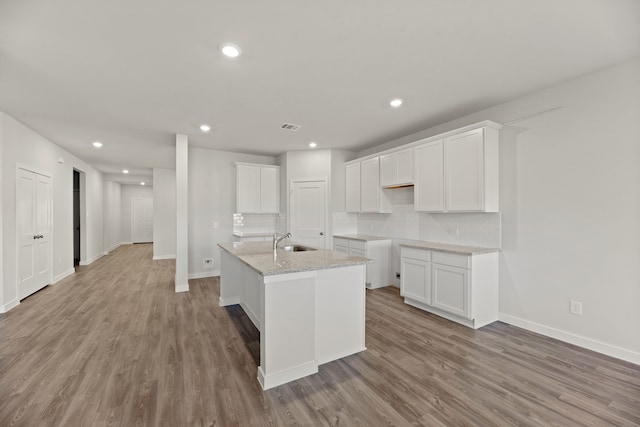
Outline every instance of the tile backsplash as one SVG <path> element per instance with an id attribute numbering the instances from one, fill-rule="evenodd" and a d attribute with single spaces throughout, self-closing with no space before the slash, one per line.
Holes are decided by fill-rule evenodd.
<path id="1" fill-rule="evenodd" d="M 233 216 L 233 232 L 235 233 L 239 232 L 250 233 L 273 233 L 276 229 L 277 215 L 263 214 L 245 214 L 235 213 Z"/>
<path id="2" fill-rule="evenodd" d="M 426 213 L 414 211 L 413 194 L 413 187 L 389 190 L 388 194 L 392 207 L 392 214 L 342 214 L 344 215 L 357 215 L 357 232 L 361 234 L 373 234 L 392 238 L 396 240 L 418 240 L 487 247 L 501 247 L 501 213 Z"/>

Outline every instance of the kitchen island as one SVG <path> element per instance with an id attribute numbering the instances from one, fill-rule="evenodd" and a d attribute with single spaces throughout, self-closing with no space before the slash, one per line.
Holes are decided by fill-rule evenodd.
<path id="1" fill-rule="evenodd" d="M 286 251 L 279 248 L 275 255 L 270 242 L 237 242 L 218 244 L 221 249 L 220 306 L 239 304 L 260 332 L 260 365 L 258 369 L 258 380 L 265 390 L 317 372 L 319 365 L 365 350 L 365 270 L 368 259 L 322 249 L 299 251 Z"/>

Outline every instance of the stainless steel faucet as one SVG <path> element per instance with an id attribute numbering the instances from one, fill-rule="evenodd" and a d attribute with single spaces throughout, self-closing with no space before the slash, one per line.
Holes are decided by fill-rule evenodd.
<path id="1" fill-rule="evenodd" d="M 290 238 L 292 237 L 290 233 L 288 233 L 285 235 L 278 237 L 278 235 L 276 232 L 273 237 L 273 250 L 276 251 L 277 249 L 277 244 L 281 241 L 285 239 Z"/>

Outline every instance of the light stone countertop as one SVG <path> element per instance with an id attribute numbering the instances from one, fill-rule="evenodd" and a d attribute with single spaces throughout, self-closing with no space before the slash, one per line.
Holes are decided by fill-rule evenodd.
<path id="1" fill-rule="evenodd" d="M 254 270 L 264 276 L 292 273 L 344 267 L 369 263 L 371 259 L 348 255 L 330 250 L 320 249 L 310 251 L 292 252 L 278 249 L 275 259 L 271 242 L 235 242 L 231 243 L 218 243 L 219 248 L 235 256 Z M 286 244 L 295 244 L 293 241 Z"/>
<path id="2" fill-rule="evenodd" d="M 273 236 L 274 232 L 268 233 L 270 232 L 234 232 L 233 235 L 237 237 L 269 237 Z"/>
<path id="3" fill-rule="evenodd" d="M 346 239 L 364 241 L 372 241 L 391 240 L 391 238 L 371 235 L 357 234 L 351 234 L 347 235 L 334 235 L 334 237 L 338 238 L 342 238 Z"/>
<path id="4" fill-rule="evenodd" d="M 413 241 L 409 242 L 403 242 L 398 245 L 402 247 L 433 250 L 444 252 L 454 253 L 466 255 L 471 255 L 495 252 L 500 250 L 497 248 L 492 248 L 472 246 L 460 245 L 443 243 L 418 241 Z"/>

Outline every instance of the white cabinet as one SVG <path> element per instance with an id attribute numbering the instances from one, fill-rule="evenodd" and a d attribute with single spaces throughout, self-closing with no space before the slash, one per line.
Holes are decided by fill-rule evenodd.
<path id="1" fill-rule="evenodd" d="M 430 257 L 430 251 L 420 250 L 408 248 L 401 248 L 401 295 L 407 298 L 426 304 L 431 304 L 431 266 L 429 261 Z"/>
<path id="2" fill-rule="evenodd" d="M 391 283 L 390 274 L 391 239 L 362 240 L 346 237 L 334 237 L 334 251 L 352 255 L 371 259 L 373 261 L 366 265 L 366 284 L 367 288 L 374 289 L 387 286 Z"/>
<path id="3" fill-rule="evenodd" d="M 237 207 L 237 213 L 251 213 L 274 214 L 279 213 L 279 166 L 263 165 L 244 163 L 236 163 Z"/>
<path id="4" fill-rule="evenodd" d="M 358 213 L 391 213 L 391 206 L 386 194 L 381 188 L 380 183 L 380 170 L 379 157 L 375 157 L 367 160 L 351 162 L 345 165 L 346 190 L 346 211 Z"/>
<path id="5" fill-rule="evenodd" d="M 357 163 L 346 164 L 345 169 L 346 191 L 346 212 L 352 212 L 359 213 L 361 208 L 361 191 L 360 162 L 355 162 Z"/>
<path id="6" fill-rule="evenodd" d="M 412 150 L 405 150 L 403 151 L 396 152 L 381 156 L 380 157 L 380 183 L 381 187 L 385 187 L 404 186 L 413 184 L 413 154 Z"/>
<path id="7" fill-rule="evenodd" d="M 361 161 L 361 212 L 380 212 L 380 192 L 379 169 L 379 157 Z"/>
<path id="8" fill-rule="evenodd" d="M 405 303 L 473 328 L 478 328 L 496 321 L 498 316 L 498 252 L 475 254 L 457 254 L 435 250 L 401 247 L 401 294 L 405 299 Z"/>
<path id="9" fill-rule="evenodd" d="M 449 212 L 458 211 L 472 211 L 499 212 L 499 179 L 498 130 L 484 127 L 445 138 L 444 143 L 445 199 L 445 210 Z"/>
<path id="10" fill-rule="evenodd" d="M 499 212 L 499 163 L 498 130 L 491 127 L 481 127 L 420 145 L 414 149 L 415 177 L 414 200 L 415 210 L 429 212 Z"/>
<path id="11" fill-rule="evenodd" d="M 444 200 L 444 140 L 437 140 L 418 147 L 414 150 L 414 162 L 415 168 L 414 175 L 415 179 L 414 194 L 414 209 L 417 211 L 434 212 L 443 212 L 445 207 Z"/>

